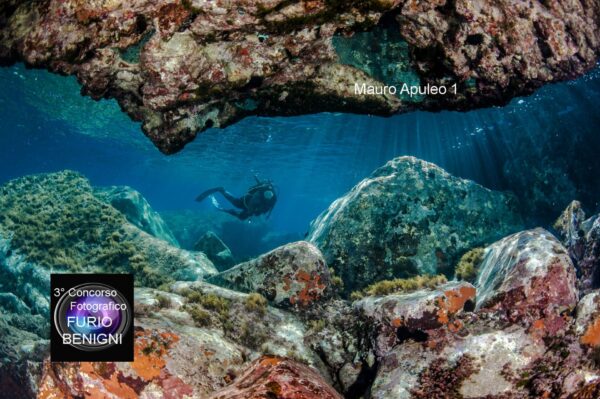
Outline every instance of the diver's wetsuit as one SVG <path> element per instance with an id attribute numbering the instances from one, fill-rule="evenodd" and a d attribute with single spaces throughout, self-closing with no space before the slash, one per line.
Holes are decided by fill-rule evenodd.
<path id="1" fill-rule="evenodd" d="M 243 197 L 238 198 L 228 192 L 222 187 L 218 187 L 210 189 L 197 196 L 196 201 L 200 202 L 215 193 L 221 193 L 232 205 L 240 210 L 217 208 L 234 216 L 241 220 L 245 220 L 253 216 L 258 216 L 264 214 L 270 214 L 277 201 L 277 197 L 274 187 L 270 181 L 266 181 L 262 182 L 257 179 L 257 184 L 251 187 Z"/>

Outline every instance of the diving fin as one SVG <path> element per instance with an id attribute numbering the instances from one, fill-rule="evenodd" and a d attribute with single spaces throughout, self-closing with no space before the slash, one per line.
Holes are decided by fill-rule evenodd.
<path id="1" fill-rule="evenodd" d="M 212 194 L 210 197 L 212 205 L 217 209 L 219 210 L 223 210 L 223 209 L 217 200 Z"/>
<path id="2" fill-rule="evenodd" d="M 197 202 L 201 202 L 208 197 L 217 192 L 219 192 L 223 190 L 223 188 L 219 187 L 217 188 L 215 188 L 207 190 L 199 195 L 196 199 Z"/>

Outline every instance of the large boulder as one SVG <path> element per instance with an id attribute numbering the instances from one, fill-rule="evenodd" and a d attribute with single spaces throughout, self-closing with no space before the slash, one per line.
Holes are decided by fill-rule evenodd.
<path id="1" fill-rule="evenodd" d="M 517 212 L 515 201 L 510 195 L 489 190 L 471 181 L 453 177 L 435 165 L 412 157 L 399 157 L 373 172 L 371 176 L 357 184 L 350 192 L 337 200 L 311 224 L 308 240 L 321 249 L 327 262 L 342 277 L 347 292 L 362 288 L 377 280 L 428 273 L 433 274 L 447 272 L 460 255 L 472 247 L 491 242 L 510 233 L 520 230 L 522 222 Z"/>
<path id="2" fill-rule="evenodd" d="M 263 356 L 250 365 L 246 372 L 231 386 L 215 393 L 209 398 L 214 399 L 260 399 L 264 398 L 283 399 L 301 398 L 306 399 L 342 399 L 341 395 L 332 388 L 314 371 L 302 364 L 290 359 L 272 356 Z"/>
<path id="3" fill-rule="evenodd" d="M 475 284 L 478 292 L 476 308 L 498 313 L 511 322 L 520 322 L 535 326 L 541 333 L 555 335 L 560 331 L 564 332 L 566 325 L 562 316 L 563 312 L 574 308 L 578 300 L 578 292 L 576 285 L 575 268 L 564 247 L 552 234 L 540 228 L 510 235 L 488 247 Z"/>
<path id="4" fill-rule="evenodd" d="M 42 281 L 48 281 L 50 271 L 81 272 L 132 272 L 138 285 L 157 286 L 174 278 L 185 280 L 194 280 L 205 275 L 216 274 L 216 268 L 203 254 L 185 251 L 147 233 L 128 221 L 121 212 L 95 196 L 94 190 L 86 178 L 75 172 L 65 171 L 56 173 L 28 176 L 11 181 L 0 188 L 0 236 L 3 240 L 5 267 L 3 272 L 11 274 L 15 286 L 42 286 Z M 46 293 L 44 285 L 40 292 Z M 36 303 L 44 304 L 43 299 Z"/>
<path id="5" fill-rule="evenodd" d="M 279 306 L 304 308 L 327 298 L 331 293 L 331 276 L 320 251 L 313 245 L 307 242 L 300 241 L 282 246 L 253 260 L 238 265 L 226 271 L 209 278 L 210 282 L 243 291 L 260 293 L 273 303 Z"/>
<path id="6" fill-rule="evenodd" d="M 435 289 L 363 299 L 355 304 L 369 329 L 378 367 L 371 389 L 371 398 L 470 398 L 493 397 L 505 398 L 536 397 L 566 397 L 600 376 L 600 371 L 592 361 L 595 345 L 600 343 L 597 295 L 586 297 L 578 309 L 576 320 L 571 316 L 578 299 L 573 266 L 564 247 L 548 232 L 541 228 L 510 235 L 484 249 L 485 256 L 474 287 L 467 283 L 452 282 Z M 453 302 L 455 311 L 440 316 L 439 311 Z"/>
<path id="7" fill-rule="evenodd" d="M 376 340 L 374 346 L 376 354 L 383 355 L 396 345 L 410 339 L 418 340 L 426 339 L 428 330 L 433 330 L 451 323 L 454 315 L 466 309 L 473 309 L 475 305 L 475 299 L 476 289 L 470 284 L 466 282 L 451 282 L 440 286 L 433 290 L 428 289 L 420 290 L 411 293 L 387 295 L 382 297 L 367 297 L 355 303 L 354 307 L 375 331 Z"/>
<path id="8" fill-rule="evenodd" d="M 95 188 L 94 193 L 98 198 L 108 203 L 121 212 L 126 218 L 131 223 L 147 233 L 163 240 L 174 246 L 180 246 L 170 229 L 160 215 L 152 209 L 150 205 L 144 197 L 138 191 L 126 186 L 113 186 L 107 187 Z"/>
<path id="9" fill-rule="evenodd" d="M 223 271 L 230 268 L 235 264 L 235 260 L 231 251 L 223 241 L 212 231 L 208 231 L 200 237 L 194 246 L 194 250 L 202 252 L 211 260 L 220 271 Z"/>

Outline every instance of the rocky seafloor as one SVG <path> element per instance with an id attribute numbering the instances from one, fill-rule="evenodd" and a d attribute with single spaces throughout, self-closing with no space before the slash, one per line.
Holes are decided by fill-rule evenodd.
<path id="1" fill-rule="evenodd" d="M 231 252 L 214 231 L 199 235 L 196 251 L 184 250 L 164 220 L 137 191 L 128 187 L 93 187 L 83 175 L 69 171 L 22 177 L 0 186 L 0 398 L 288 398 L 490 398 L 600 398 L 600 215 L 588 217 L 575 200 L 550 227 L 525 226 L 514 195 L 489 190 L 468 180 L 453 177 L 435 165 L 410 157 L 399 157 L 387 163 L 332 204 L 312 224 L 306 240 L 290 243 L 235 266 Z M 135 277 L 135 360 L 130 363 L 50 363 L 49 358 L 49 275 L 56 272 L 90 272 L 133 273 Z"/>
<path id="2" fill-rule="evenodd" d="M 429 0 L 249 0 L 227 1 L 184 0 L 3 0 L 0 4 L 0 64 L 23 62 L 28 66 L 76 76 L 84 93 L 95 99 L 114 98 L 133 120 L 141 121 L 144 133 L 165 153 L 176 153 L 200 131 L 213 127 L 225 127 L 249 115 L 293 115 L 327 111 L 387 115 L 414 110 L 461 110 L 503 104 L 515 96 L 526 95 L 545 84 L 578 77 L 595 66 L 600 52 L 600 3 L 596 0 Z M 410 96 L 404 93 L 377 95 L 356 94 L 355 84 L 378 87 L 400 85 L 454 88 L 452 94 Z"/>

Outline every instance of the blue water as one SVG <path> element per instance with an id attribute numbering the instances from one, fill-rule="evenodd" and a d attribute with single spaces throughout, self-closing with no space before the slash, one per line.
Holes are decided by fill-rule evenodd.
<path id="1" fill-rule="evenodd" d="M 596 111 L 600 100 L 600 67 L 577 81 L 547 86 L 529 97 L 515 99 L 506 107 L 478 110 L 466 113 L 451 112 L 433 113 L 418 112 L 387 118 L 340 114 L 323 114 L 289 118 L 249 118 L 226 129 L 213 129 L 202 134 L 179 154 L 168 156 L 161 154 L 141 133 L 140 126 L 121 113 L 115 100 L 96 102 L 79 95 L 79 88 L 74 78 L 57 76 L 18 65 L 0 69 L 0 183 L 26 174 L 73 169 L 85 174 L 96 185 L 129 185 L 140 191 L 156 210 L 209 209 L 209 204 L 197 204 L 193 200 L 198 193 L 209 187 L 219 185 L 241 195 L 252 182 L 254 174 L 274 180 L 278 186 L 280 199 L 268 223 L 274 232 L 303 234 L 311 221 L 334 200 L 387 161 L 399 155 L 412 155 L 436 163 L 455 175 L 472 179 L 490 188 L 506 190 L 514 188 L 502 173 L 505 163 L 518 151 L 523 152 L 523 138 L 529 138 L 532 153 L 557 145 L 573 134 L 586 143 L 578 154 L 566 154 L 575 162 L 586 163 L 590 176 L 599 175 L 598 162 L 600 114 Z M 585 191 L 598 181 L 573 173 L 572 179 L 576 188 Z M 598 208 L 595 201 L 586 206 Z"/>

